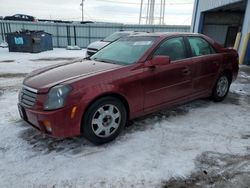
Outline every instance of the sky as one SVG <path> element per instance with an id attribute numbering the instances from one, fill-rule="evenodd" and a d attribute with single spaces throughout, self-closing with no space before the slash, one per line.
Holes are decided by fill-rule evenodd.
<path id="1" fill-rule="evenodd" d="M 34 16 L 39 19 L 55 19 L 66 20 L 81 21 L 81 5 L 80 7 L 81 0 L 32 0 L 34 1 L 26 0 L 0 0 L 0 16 L 4 16 L 11 15 L 18 13 L 26 14 Z M 84 16 L 85 20 L 123 23 L 138 24 L 139 20 L 140 4 L 141 0 L 84 0 Z M 172 25 L 190 25 L 191 23 L 193 8 L 194 0 L 166 0 L 165 20 L 165 24 Z M 159 4 L 161 0 L 156 0 L 156 17 L 159 9 Z M 143 7 L 143 12 L 146 13 L 146 6 Z M 155 24 L 159 22 L 156 18 Z M 145 5 L 148 0 L 144 0 Z"/>

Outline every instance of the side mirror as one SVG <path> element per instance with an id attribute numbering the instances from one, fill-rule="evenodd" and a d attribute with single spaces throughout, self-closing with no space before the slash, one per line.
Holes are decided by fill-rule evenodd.
<path id="1" fill-rule="evenodd" d="M 152 67 L 166 65 L 170 64 L 170 57 L 168 56 L 154 56 L 148 63 L 147 61 L 147 66 Z"/>

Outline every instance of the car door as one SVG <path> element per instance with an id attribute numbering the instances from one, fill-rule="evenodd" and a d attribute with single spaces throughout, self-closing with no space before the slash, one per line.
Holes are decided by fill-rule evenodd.
<path id="1" fill-rule="evenodd" d="M 192 63 L 188 57 L 187 59 L 187 52 L 183 37 L 174 37 L 166 40 L 157 48 L 152 57 L 160 55 L 170 56 L 170 64 L 163 65 L 152 68 L 145 67 L 144 73 L 145 77 L 143 85 L 144 87 L 144 111 L 152 111 L 157 108 L 176 101 L 182 99 L 180 98 L 186 97 L 192 93 L 192 76 L 193 68 Z"/>
<path id="2" fill-rule="evenodd" d="M 211 90 L 212 88 L 218 73 L 220 66 L 222 60 L 223 62 L 223 56 L 222 58 L 221 54 L 217 53 L 216 52 L 212 46 L 206 40 L 201 37 L 197 36 L 189 36 L 191 37 L 187 37 L 187 41 L 188 41 L 190 45 L 191 51 L 193 57 L 192 60 L 194 64 L 195 68 L 193 83 L 194 83 L 194 90 L 197 94 L 200 92 L 205 92 Z"/>

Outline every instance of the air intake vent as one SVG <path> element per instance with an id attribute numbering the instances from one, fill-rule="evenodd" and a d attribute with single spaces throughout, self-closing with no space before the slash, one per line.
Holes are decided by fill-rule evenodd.
<path id="1" fill-rule="evenodd" d="M 25 106 L 29 107 L 33 107 L 35 105 L 37 97 L 37 90 L 24 86 L 21 91 L 20 94 L 19 99 L 21 104 L 23 104 Z"/>

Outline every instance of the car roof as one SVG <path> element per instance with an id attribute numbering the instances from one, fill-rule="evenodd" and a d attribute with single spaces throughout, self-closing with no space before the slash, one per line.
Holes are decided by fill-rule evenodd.
<path id="1" fill-rule="evenodd" d="M 182 32 L 156 32 L 154 33 L 143 33 L 135 34 L 127 36 L 128 37 L 154 37 L 165 38 L 170 37 L 187 36 L 192 36 L 201 37 L 203 38 L 211 44 L 213 44 L 214 47 L 218 49 L 218 48 L 222 48 L 222 46 L 217 42 L 209 37 L 208 37 L 205 35 L 198 33 Z"/>
<path id="2" fill-rule="evenodd" d="M 151 37 L 149 36 L 156 37 L 162 37 L 177 36 L 202 36 L 202 35 L 198 33 L 182 32 L 159 32 L 149 33 L 145 33 L 141 32 L 143 33 L 139 33 L 135 35 L 129 35 L 132 36 L 147 36 Z"/>
<path id="3" fill-rule="evenodd" d="M 17 15 L 26 16 L 32 17 L 34 16 L 23 14 L 14 14 L 13 16 Z"/>
<path id="4" fill-rule="evenodd" d="M 141 34 L 146 33 L 148 32 L 140 31 L 118 31 L 114 33 L 125 33 L 132 34 L 143 33 Z"/>

